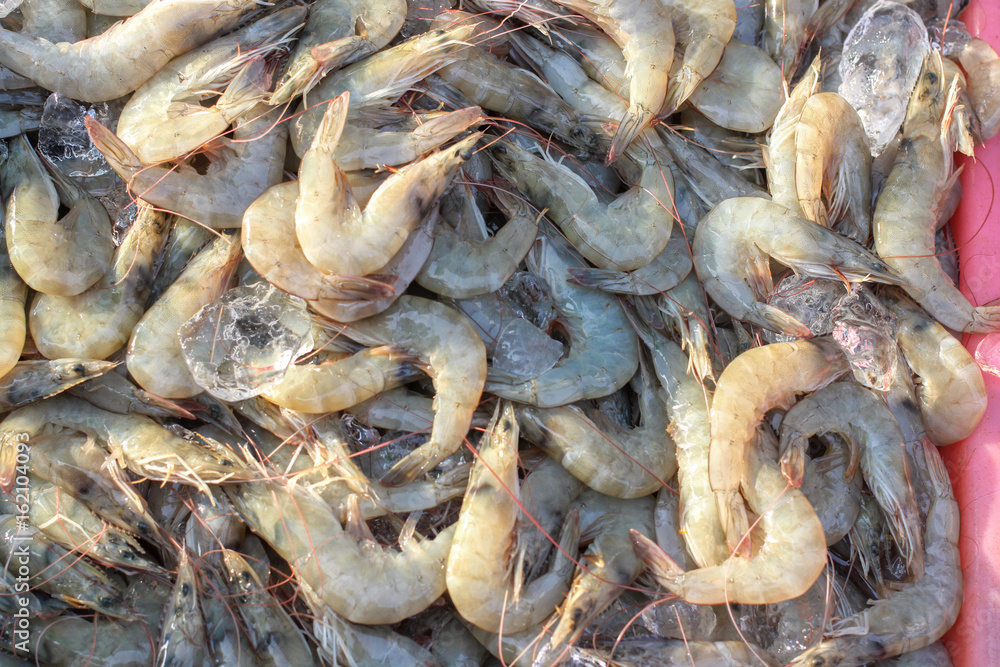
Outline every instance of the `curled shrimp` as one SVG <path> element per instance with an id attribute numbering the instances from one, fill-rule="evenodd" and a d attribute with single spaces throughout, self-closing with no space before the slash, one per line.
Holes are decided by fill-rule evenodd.
<path id="1" fill-rule="evenodd" d="M 901 585 L 884 599 L 870 601 L 867 608 L 838 622 L 831 631 L 825 633 L 827 638 L 808 649 L 791 662 L 794 667 L 820 667 L 828 665 L 856 666 L 895 656 L 927 646 L 938 640 L 954 623 L 961 608 L 963 597 L 963 580 L 959 555 L 959 508 L 953 494 L 947 471 L 936 448 L 924 439 L 915 450 L 915 467 L 930 501 L 925 523 L 924 542 L 924 576 L 917 581 Z"/>
<path id="2" fill-rule="evenodd" d="M 339 328 L 348 336 L 370 345 L 391 345 L 412 362 L 420 365 L 431 378 L 435 388 L 435 413 L 430 440 L 398 461 L 381 481 L 385 486 L 398 486 L 413 480 L 459 449 L 468 430 L 486 379 L 486 353 L 485 346 L 472 324 L 456 311 L 440 303 L 413 296 L 403 296 L 384 313 Z"/>
<path id="3" fill-rule="evenodd" d="M 905 455 L 903 435 L 891 412 L 871 391 L 857 385 L 842 383 L 833 383 L 799 402 L 787 412 L 782 422 L 780 451 L 782 472 L 794 487 L 801 485 L 805 462 L 805 451 L 808 438 L 814 435 L 835 432 L 846 438 L 853 449 L 849 471 L 852 475 L 859 458 L 864 477 L 884 512 L 897 545 L 913 575 L 919 577 L 923 570 L 923 550 L 920 518 Z"/>
<path id="4" fill-rule="evenodd" d="M 0 63 L 33 80 L 38 85 L 76 100 L 97 102 L 115 99 L 134 91 L 172 59 L 206 42 L 213 37 L 230 29 L 258 4 L 253 0 L 172 0 L 164 3 L 154 2 L 130 18 L 113 26 L 98 36 L 71 44 L 56 44 L 0 29 Z"/>
<path id="5" fill-rule="evenodd" d="M 548 217 L 558 225 L 568 239 L 581 254 L 600 268 L 630 271 L 649 264 L 667 245 L 673 225 L 673 217 L 668 207 L 673 189 L 673 177 L 654 162 L 646 166 L 639 184 L 620 196 L 611 204 L 604 204 L 583 180 L 566 167 L 551 160 L 541 158 L 512 143 L 498 142 L 491 152 L 499 171 L 529 197 L 536 206 L 548 209 Z"/>
<path id="6" fill-rule="evenodd" d="M 29 318 L 29 326 L 37 349 L 48 358 L 78 357 L 100 359 L 109 357 L 127 342 L 136 324 L 141 318 L 150 289 L 156 262 L 167 240 L 169 216 L 144 205 L 116 251 L 111 267 L 101 281 L 77 296 L 61 296 L 39 293 L 33 301 Z"/>
<path id="7" fill-rule="evenodd" d="M 871 153 L 867 135 L 857 113 L 845 99 L 836 93 L 819 93 L 809 98 L 803 105 L 796 131 L 795 145 L 796 149 L 795 178 L 796 194 L 805 218 L 831 228 L 839 224 L 841 232 L 861 243 L 866 243 L 871 232 Z"/>
<path id="8" fill-rule="evenodd" d="M 738 549 L 741 555 L 749 553 L 750 542 L 744 538 L 749 529 L 746 511 L 739 493 L 747 452 L 751 447 L 756 429 L 767 410 L 777 407 L 786 409 L 794 403 L 796 394 L 814 391 L 832 382 L 849 370 L 849 366 L 840 349 L 832 343 L 821 340 L 800 340 L 792 342 L 771 344 L 750 349 L 731 362 L 719 377 L 711 411 L 711 441 L 709 455 L 709 475 L 711 487 L 715 493 L 723 526 L 730 549 Z"/>
<path id="9" fill-rule="evenodd" d="M 985 414 L 987 405 L 986 389 L 982 371 L 975 359 L 957 339 L 907 297 L 891 292 L 883 297 L 899 319 L 897 340 L 909 367 L 920 380 L 916 398 L 928 437 L 939 446 L 957 442 L 971 435 Z"/>
<path id="10" fill-rule="evenodd" d="M 873 217 L 875 246 L 878 253 L 900 276 L 903 289 L 942 325 L 957 331 L 984 333 L 1000 330 L 1000 305 L 973 306 L 946 275 L 936 255 L 934 238 L 940 211 L 958 174 L 953 168 L 953 149 L 949 129 L 953 108 L 957 100 L 957 80 L 945 81 L 941 55 L 936 53 L 927 57 L 906 111 L 901 144 L 896 160 L 878 200 Z"/>
<path id="11" fill-rule="evenodd" d="M 402 552 L 385 549 L 376 542 L 361 518 L 349 518 L 345 530 L 326 502 L 304 491 L 276 481 L 245 483 L 227 489 L 233 504 L 250 527 L 289 563 L 303 586 L 308 586 L 312 595 L 335 612 L 356 623 L 373 624 L 395 623 L 425 609 L 445 592 L 445 563 L 455 530 L 451 525 L 431 540 L 401 539 Z"/>
<path id="12" fill-rule="evenodd" d="M 446 579 L 451 600 L 462 617 L 489 632 L 519 632 L 536 627 L 550 615 L 567 592 L 573 567 L 571 559 L 557 556 L 551 570 L 525 586 L 519 593 L 514 587 L 517 549 L 511 549 L 512 544 L 518 544 L 516 532 L 520 510 L 518 501 L 517 458 L 518 427 L 513 408 L 501 400 L 484 435 L 455 530 L 455 536 L 448 557 Z M 576 517 L 568 521 L 559 545 L 571 555 L 575 552 L 579 528 Z"/>
<path id="13" fill-rule="evenodd" d="M 759 443 L 749 448 L 746 467 L 743 471 L 743 492 L 752 509 L 760 516 L 758 527 L 765 537 L 759 550 L 749 560 L 735 555 L 720 565 L 684 572 L 653 540 L 633 531 L 632 540 L 637 553 L 657 582 L 687 602 L 698 604 L 771 604 L 799 597 L 810 588 L 822 572 L 826 563 L 826 543 L 822 524 L 808 500 L 800 491 L 788 486 L 776 464 L 770 461 L 767 446 Z M 737 538 L 749 544 L 749 533 Z"/>
<path id="14" fill-rule="evenodd" d="M 670 81 L 662 113 L 666 115 L 674 113 L 706 77 L 710 75 L 719 63 L 735 29 L 736 21 L 736 11 L 734 0 L 665 0 L 674 21 L 678 53 L 682 53 L 680 60 L 675 60 L 670 72 Z"/>
<path id="15" fill-rule="evenodd" d="M 739 197 L 725 200 L 711 211 L 698 225 L 693 245 L 694 265 L 707 293 L 731 316 L 768 329 L 800 337 L 812 335 L 808 328 L 790 315 L 761 300 L 773 290 L 768 256 L 804 274 L 823 278 L 858 281 L 873 280 L 895 284 L 901 281 L 882 260 L 857 242 L 795 215 L 783 206 L 764 199 Z"/>

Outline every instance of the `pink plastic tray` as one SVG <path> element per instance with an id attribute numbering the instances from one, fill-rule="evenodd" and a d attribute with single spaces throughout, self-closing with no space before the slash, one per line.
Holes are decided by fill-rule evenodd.
<path id="1" fill-rule="evenodd" d="M 965 602 L 956 624 L 943 639 L 956 667 L 1000 666 L 1000 501 L 1000 378 L 985 374 L 989 408 L 978 428 L 968 439 L 942 449 L 961 511 L 961 555 L 965 581 Z M 955 239 L 959 248 L 960 288 L 973 304 L 980 305 L 1000 297 L 1000 136 L 976 150 L 976 160 L 966 160 L 963 176 L 964 198 L 952 222 Z M 995 0 L 973 0 L 962 17 L 972 35 L 984 39 L 996 48 L 1000 47 L 1000 4 Z M 967 334 L 962 341 L 973 354 L 984 336 Z"/>

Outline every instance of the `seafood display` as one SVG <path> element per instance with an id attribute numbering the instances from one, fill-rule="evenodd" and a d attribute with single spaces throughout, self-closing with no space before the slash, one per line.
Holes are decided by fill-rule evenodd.
<path id="1" fill-rule="evenodd" d="M 961 22 L 966 3 L 952 0 L 445 0 L 435 3 L 357 0 L 0 0 L 0 583 L 0 665 L 599 666 L 951 664 L 943 638 L 963 608 L 958 505 L 939 448 L 967 439 L 988 410 L 983 368 L 958 340 L 963 333 L 1000 333 L 1000 303 L 974 303 L 960 289 L 949 222 L 963 196 L 957 152 L 971 156 L 1000 130 L 1000 55 Z"/>

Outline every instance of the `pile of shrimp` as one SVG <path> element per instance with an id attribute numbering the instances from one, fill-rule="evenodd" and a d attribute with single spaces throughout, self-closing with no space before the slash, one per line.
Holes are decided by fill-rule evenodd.
<path id="1" fill-rule="evenodd" d="M 960 292 L 948 223 L 962 195 L 953 153 L 971 154 L 1000 130 L 1000 56 L 966 32 L 955 0 L 464 0 L 462 4 L 367 0 L 266 3 L 255 0 L 25 0 L 0 19 L 0 331 L 0 663 L 51 665 L 796 665 L 951 665 L 942 637 L 958 617 L 963 598 L 958 507 L 938 447 L 967 438 L 987 409 L 983 375 L 956 335 L 1000 331 L 1000 304 L 973 304 Z M 42 150 L 52 109 L 68 99 L 83 105 L 87 135 L 136 209 L 132 219 L 88 178 Z M 858 66 L 876 87 L 857 87 Z"/>

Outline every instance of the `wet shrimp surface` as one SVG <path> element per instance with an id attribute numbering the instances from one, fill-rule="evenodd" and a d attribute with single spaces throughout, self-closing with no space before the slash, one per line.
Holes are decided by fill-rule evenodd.
<path id="1" fill-rule="evenodd" d="M 948 222 L 963 196 L 954 154 L 972 155 L 1000 129 L 1000 55 L 960 22 L 965 3 L 816 0 L 440 0 L 318 0 L 267 4 L 225 0 L 0 0 L 0 621 L 0 663 L 61 665 L 626 665 L 641 664 L 859 666 L 885 660 L 950 665 L 941 640 L 963 606 L 958 507 L 938 447 L 968 438 L 987 410 L 982 369 L 955 336 L 1000 331 L 1000 306 L 972 303 L 957 289 Z"/>

